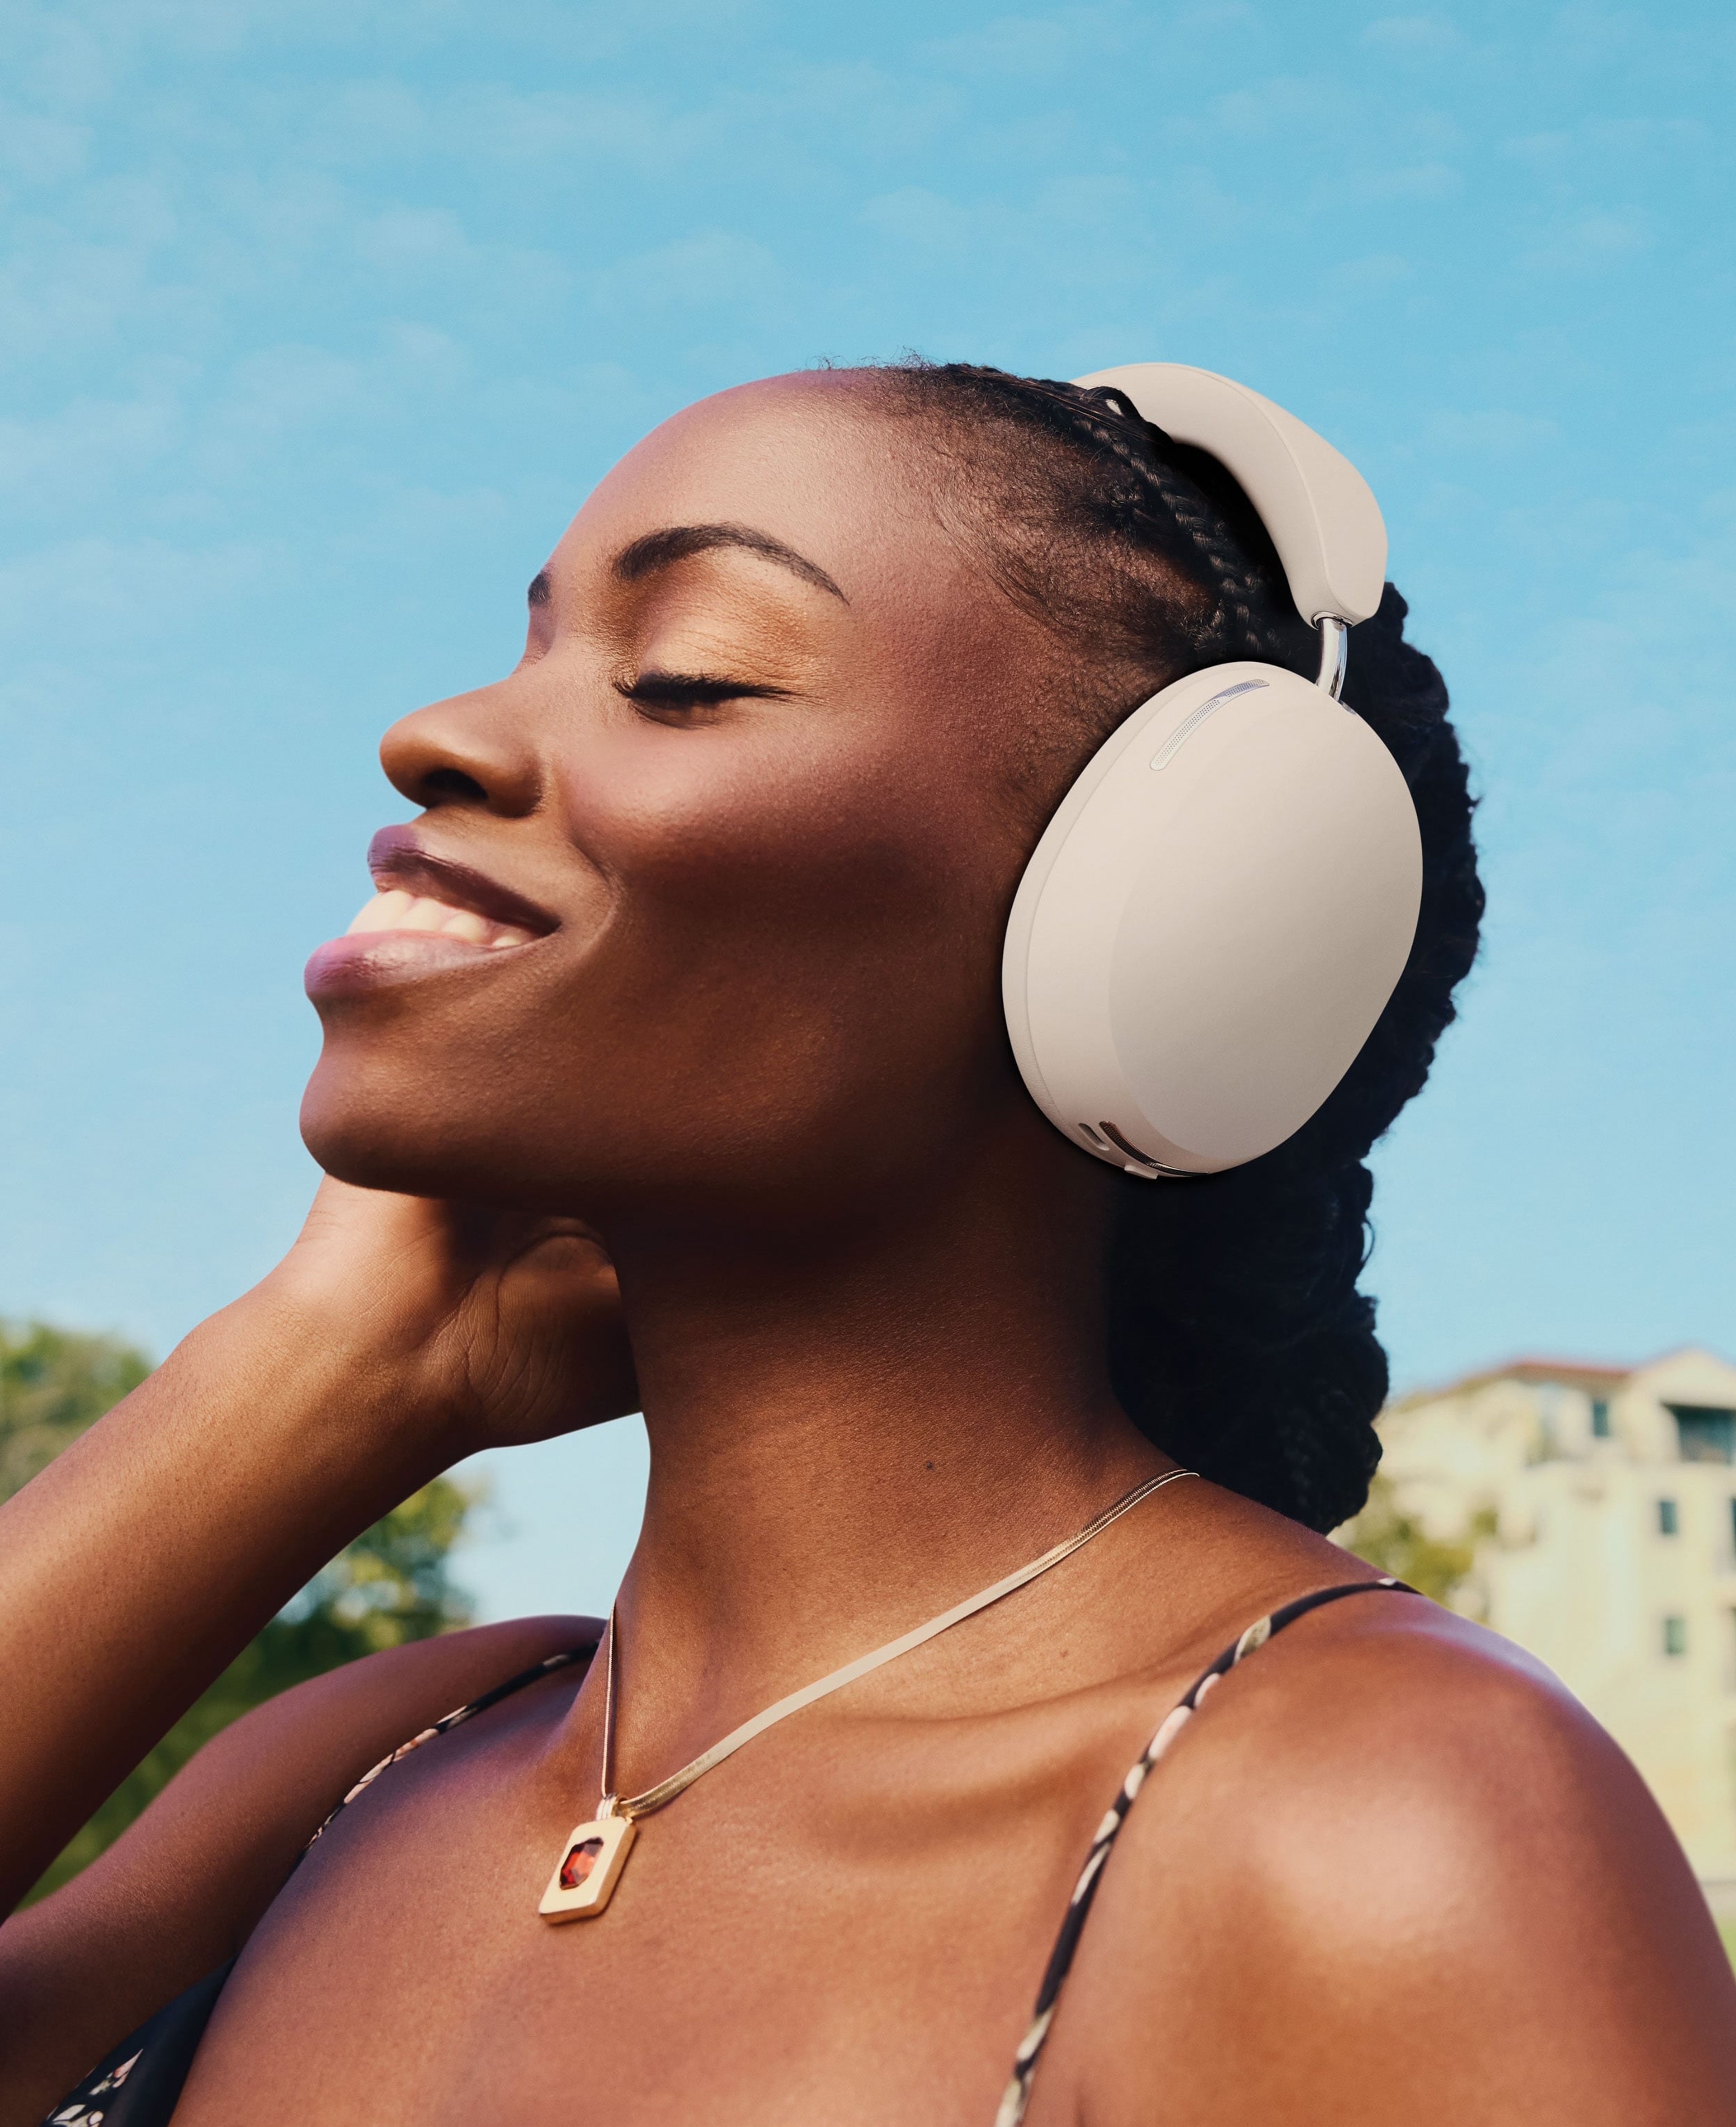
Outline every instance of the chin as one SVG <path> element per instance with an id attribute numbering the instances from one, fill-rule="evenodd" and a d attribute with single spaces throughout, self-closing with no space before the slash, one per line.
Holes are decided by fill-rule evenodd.
<path id="1" fill-rule="evenodd" d="M 301 1138 L 310 1154 L 326 1174 L 355 1187 L 420 1196 L 443 1196 L 454 1192 L 432 1145 L 415 1141 L 423 1134 L 393 1125 L 393 1118 L 320 1083 L 317 1072 L 303 1097 L 300 1120 Z"/>
<path id="2" fill-rule="evenodd" d="M 466 1125 L 464 1103 L 443 1101 L 425 1079 L 412 1089 L 394 1082 L 397 1074 L 352 1068 L 349 1059 L 339 1063 L 327 1054 L 315 1068 L 303 1097 L 300 1119 L 301 1139 L 325 1172 L 352 1186 L 425 1197 L 504 1201 L 513 1193 L 500 1187 L 510 1169 L 497 1142 L 479 1144 Z"/>
<path id="3" fill-rule="evenodd" d="M 303 1097 L 300 1120 L 303 1143 L 321 1168 L 334 1178 L 358 1187 L 539 1214 L 585 1215 L 575 1207 L 597 1195 L 596 1153 L 565 1086 L 553 1090 L 534 1078 L 515 1085 L 505 1075 L 500 1056 L 488 1060 L 443 1059 L 436 1046 L 414 1059 L 379 1044 L 338 1039 L 329 1036 Z"/>

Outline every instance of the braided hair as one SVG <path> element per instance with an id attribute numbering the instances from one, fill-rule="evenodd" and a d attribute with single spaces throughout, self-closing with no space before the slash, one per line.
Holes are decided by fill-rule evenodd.
<path id="1" fill-rule="evenodd" d="M 1246 1166 L 1183 1184 L 1120 1180 L 1108 1276 L 1111 1376 L 1125 1408 L 1157 1445 L 1217 1481 L 1321 1531 L 1360 1509 L 1380 1454 L 1373 1425 L 1388 1386 L 1372 1299 L 1358 1288 L 1368 1255 L 1369 1149 L 1424 1082 L 1440 1036 L 1455 1015 L 1452 992 L 1473 961 L 1483 901 L 1471 832 L 1473 803 L 1444 684 L 1432 661 L 1404 639 L 1406 603 L 1388 583 L 1377 613 L 1354 630 L 1344 701 L 1380 736 L 1405 775 L 1421 821 L 1424 879 L 1417 933 L 1402 979 L 1356 1059 L 1320 1111 L 1288 1140 Z M 1218 462 L 1145 423 L 1117 395 L 969 365 L 909 362 L 866 373 L 886 409 L 922 423 L 951 473 L 937 505 L 974 544 L 1002 588 L 1055 636 L 1066 651 L 1075 718 L 1098 740 L 1140 702 L 1187 671 L 1248 658 L 1314 675 L 1318 637 L 1296 612 L 1271 539 L 1238 484 Z M 1050 717 L 1048 746 L 1077 759 L 1081 734 L 1074 718 Z"/>

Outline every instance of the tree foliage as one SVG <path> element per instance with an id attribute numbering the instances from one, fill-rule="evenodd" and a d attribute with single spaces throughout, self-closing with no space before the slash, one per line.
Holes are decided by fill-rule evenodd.
<path id="1" fill-rule="evenodd" d="M 1492 1509 L 1476 1513 L 1454 1539 L 1431 1537 L 1418 1518 L 1402 1509 L 1392 1480 L 1377 1473 L 1363 1512 L 1334 1533 L 1335 1541 L 1358 1556 L 1446 1607 L 1463 1609 L 1480 1547 L 1496 1533 L 1495 1517 Z"/>
<path id="2" fill-rule="evenodd" d="M 39 1321 L 16 1331 L 0 1322 L 0 1500 L 12 1496 L 91 1424 L 143 1381 L 151 1368 L 142 1352 L 115 1337 L 67 1332 Z"/>
<path id="3" fill-rule="evenodd" d="M 239 1716 L 292 1686 L 368 1653 L 467 1623 L 468 1600 L 448 1578 L 448 1561 L 476 1497 L 448 1477 L 425 1485 L 345 1547 L 236 1658 L 76 1835 L 31 1894 L 39 1897 L 71 1878 L 119 1836 L 201 1746 Z M 17 1329 L 0 1322 L 0 1499 L 16 1491 L 151 1371 L 146 1355 L 117 1338 L 70 1332 L 36 1321 Z"/>

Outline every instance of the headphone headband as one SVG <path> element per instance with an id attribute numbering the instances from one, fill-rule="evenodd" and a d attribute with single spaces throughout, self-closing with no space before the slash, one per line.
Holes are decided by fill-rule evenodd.
<path id="1" fill-rule="evenodd" d="M 1318 1111 L 1356 1057 L 1402 976 L 1416 929 L 1422 872 L 1421 829 L 1404 775 L 1371 725 L 1337 705 L 1348 628 L 1377 610 L 1383 588 L 1387 538 L 1378 509 L 1361 476 L 1319 436 L 1257 393 L 1202 369 L 1155 362 L 1108 369 L 1075 381 L 1114 392 L 1145 421 L 1217 459 L 1237 480 L 1271 535 L 1299 613 L 1321 630 L 1322 661 L 1317 685 L 1286 667 L 1254 661 L 1209 665 L 1175 680 L 1126 718 L 1084 765 L 1039 839 L 1013 898 L 1003 954 L 1003 995 L 1010 1045 L 1027 1089 L 1055 1127 L 1093 1158 L 1145 1179 L 1217 1172 L 1255 1159 L 1288 1138 Z"/>
<path id="2" fill-rule="evenodd" d="M 1236 476 L 1273 539 L 1298 612 L 1311 625 L 1328 618 L 1354 623 L 1368 618 L 1378 607 L 1384 582 L 1387 541 L 1383 521 L 1369 486 L 1346 458 L 1294 416 L 1249 388 L 1211 372 L 1186 365 L 1149 362 L 1112 367 L 1074 380 L 1082 388 L 1112 388 L 1131 403 L 1141 416 L 1181 443 L 1206 450 Z"/>

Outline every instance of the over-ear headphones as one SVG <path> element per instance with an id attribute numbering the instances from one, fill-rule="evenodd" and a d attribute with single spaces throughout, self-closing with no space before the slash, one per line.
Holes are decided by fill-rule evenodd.
<path id="1" fill-rule="evenodd" d="M 1321 1107 L 1354 1060 L 1401 978 L 1415 934 L 1422 886 L 1420 827 L 1402 771 L 1372 728 L 1340 704 L 1349 628 L 1378 609 L 1387 561 L 1386 528 L 1369 488 L 1347 460 L 1290 414 L 1241 385 L 1191 366 L 1145 362 L 1076 379 L 1082 387 L 1106 387 L 1176 442 L 1202 448 L 1234 475 L 1272 538 L 1297 609 L 1322 635 L 1319 680 L 1256 661 L 1214 666 L 1170 685 L 1125 718 L 1070 789 L 1037 844 L 1015 896 L 1003 956 L 1003 1002 L 1013 1048 L 1026 1086 L 1051 1123 L 1095 1158 L 1146 1178 L 1211 1173 L 1250 1161 L 1290 1137 Z"/>

